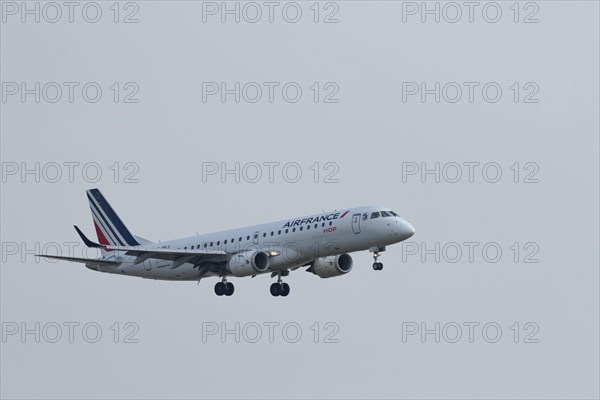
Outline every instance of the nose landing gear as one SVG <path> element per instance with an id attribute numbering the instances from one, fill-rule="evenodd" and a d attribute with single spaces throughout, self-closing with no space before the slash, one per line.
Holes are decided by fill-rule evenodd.
<path id="1" fill-rule="evenodd" d="M 378 257 L 380 257 L 380 252 L 381 252 L 385 251 L 385 247 L 379 246 L 377 246 L 370 249 L 368 250 L 374 253 L 373 254 L 374 262 L 372 266 L 373 270 L 379 271 L 383 269 L 383 263 L 379 262 L 377 262 Z"/>

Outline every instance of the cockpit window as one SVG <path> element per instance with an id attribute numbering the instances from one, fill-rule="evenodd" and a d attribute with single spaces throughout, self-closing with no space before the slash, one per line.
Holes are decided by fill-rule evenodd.
<path id="1" fill-rule="evenodd" d="M 371 219 L 378 218 L 380 215 L 380 213 L 378 212 L 373 212 L 371 215 Z"/>
<path id="2" fill-rule="evenodd" d="M 389 213 L 396 217 L 400 216 L 399 215 L 392 211 L 389 211 Z"/>
<path id="3" fill-rule="evenodd" d="M 389 217 L 392 215 L 389 212 L 383 211 L 381 213 L 382 218 L 383 217 Z"/>

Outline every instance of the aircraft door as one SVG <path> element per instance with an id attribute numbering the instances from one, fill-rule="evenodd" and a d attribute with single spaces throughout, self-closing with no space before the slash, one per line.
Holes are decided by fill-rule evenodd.
<path id="1" fill-rule="evenodd" d="M 253 235 L 253 242 L 254 244 L 258 244 L 259 232 L 257 231 L 255 231 Z"/>
<path id="2" fill-rule="evenodd" d="M 352 229 L 354 234 L 359 234 L 360 232 L 360 226 L 361 214 L 354 214 L 352 217 Z"/>

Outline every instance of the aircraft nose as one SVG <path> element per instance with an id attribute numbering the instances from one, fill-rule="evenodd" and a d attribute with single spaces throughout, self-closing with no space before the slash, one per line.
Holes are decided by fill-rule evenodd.
<path id="1" fill-rule="evenodd" d="M 401 218 L 400 225 L 400 232 L 401 240 L 405 240 L 411 237 L 415 234 L 415 230 L 414 226 L 407 221 Z"/>

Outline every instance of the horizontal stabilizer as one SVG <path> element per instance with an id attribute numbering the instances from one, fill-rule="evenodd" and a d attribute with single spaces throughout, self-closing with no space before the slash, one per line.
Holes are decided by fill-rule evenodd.
<path id="1" fill-rule="evenodd" d="M 118 261 L 112 261 L 100 259 L 96 259 L 82 258 L 61 256 L 49 255 L 38 254 L 37 257 L 41 257 L 60 260 L 87 264 L 85 265 L 90 266 L 116 266 L 122 263 Z"/>

